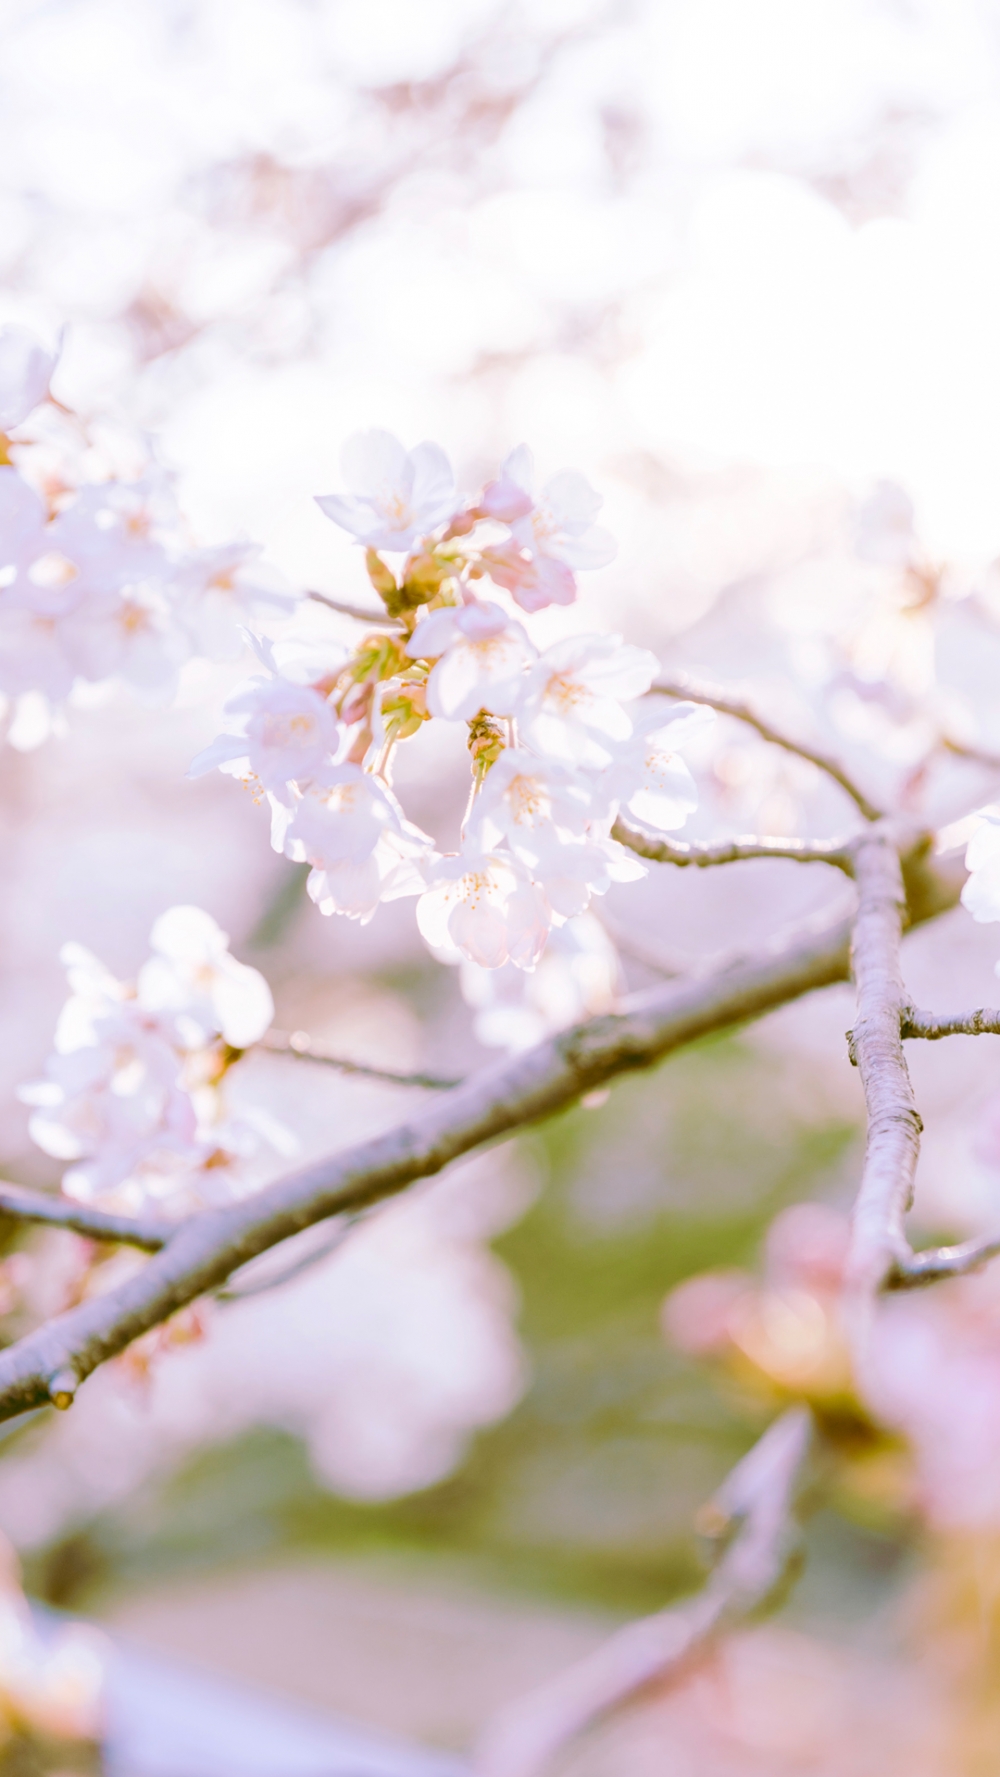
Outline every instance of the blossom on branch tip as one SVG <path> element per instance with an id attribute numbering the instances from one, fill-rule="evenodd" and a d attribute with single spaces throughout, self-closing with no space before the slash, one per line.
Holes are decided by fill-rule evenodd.
<path id="1" fill-rule="evenodd" d="M 530 612 L 552 603 L 571 603 L 577 594 L 573 570 L 601 567 L 613 559 L 616 546 L 610 534 L 593 523 L 604 500 L 577 471 L 563 470 L 548 480 L 537 498 L 534 493 L 534 472 L 531 451 L 523 444 L 510 453 L 502 465 L 499 478 L 485 488 L 476 514 L 509 524 L 511 539 L 483 550 L 482 559 L 492 578 Z"/>
<path id="2" fill-rule="evenodd" d="M 698 805 L 698 791 L 689 768 L 675 749 L 693 733 L 715 721 L 714 711 L 701 706 L 678 704 L 665 715 L 663 708 L 649 707 L 631 714 L 633 734 L 617 746 L 611 763 L 600 776 L 601 789 L 615 809 L 622 809 L 641 826 L 665 833 L 681 827 Z"/>
<path id="3" fill-rule="evenodd" d="M 458 855 L 436 858 L 424 871 L 429 886 L 417 904 L 417 920 L 421 933 L 432 948 L 446 953 L 455 950 L 483 968 L 492 969 L 511 961 L 518 969 L 532 970 L 543 950 L 551 924 L 551 913 L 544 894 L 531 879 L 527 869 L 508 853 L 478 851 L 471 848 Z"/>
<path id="4" fill-rule="evenodd" d="M 452 469 L 444 452 L 434 443 L 424 442 L 408 453 L 394 435 L 378 429 L 355 434 L 344 446 L 341 457 L 342 472 L 350 494 L 316 497 L 323 513 L 369 548 L 397 551 L 409 550 L 415 541 L 451 519 L 458 503 Z"/>
<path id="5" fill-rule="evenodd" d="M 467 821 L 467 835 L 488 852 L 504 840 L 521 860 L 531 866 L 562 851 L 569 840 L 582 837 L 591 811 L 591 785 L 581 772 L 521 749 L 507 748 L 489 769 Z"/>
<path id="6" fill-rule="evenodd" d="M 427 704 L 431 714 L 449 720 L 471 720 L 484 707 L 497 716 L 514 713 L 523 692 L 524 670 L 538 655 L 522 626 L 493 602 L 484 602 L 433 611 L 419 622 L 406 648 L 411 657 L 436 659 L 427 684 Z"/>
<path id="7" fill-rule="evenodd" d="M 154 924 L 150 939 L 153 955 L 140 971 L 137 982 L 137 1001 L 142 1010 L 154 1012 L 168 1024 L 177 1043 L 184 1050 L 195 1049 L 219 1036 L 232 1048 L 243 1049 L 258 1041 L 273 1022 L 274 1004 L 267 982 L 259 972 L 230 955 L 228 936 L 205 911 L 193 906 L 177 906 L 161 916 Z"/>

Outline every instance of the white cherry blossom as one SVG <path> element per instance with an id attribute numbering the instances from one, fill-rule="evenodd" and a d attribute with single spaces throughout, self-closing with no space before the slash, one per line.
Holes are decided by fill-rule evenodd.
<path id="1" fill-rule="evenodd" d="M 617 744 L 630 738 L 634 725 L 622 705 L 646 693 L 659 666 L 653 653 L 622 642 L 621 636 L 584 635 L 567 638 L 548 648 L 526 672 L 522 697 L 517 712 L 520 738 L 533 750 L 568 763 L 598 770 L 613 762 Z"/>
<path id="2" fill-rule="evenodd" d="M 400 806 L 384 782 L 354 763 L 331 766 L 289 806 L 273 802 L 272 844 L 289 858 L 312 865 L 307 891 L 324 914 L 338 912 L 367 924 L 380 902 L 422 892 L 426 884 L 418 866 L 432 855 L 430 838 L 406 820 Z"/>
<path id="3" fill-rule="evenodd" d="M 488 852 L 504 840 L 521 860 L 531 866 L 562 851 L 569 840 L 583 836 L 592 805 L 592 785 L 581 772 L 518 748 L 507 748 L 492 765 L 475 800 L 467 824 L 467 834 Z"/>
<path id="4" fill-rule="evenodd" d="M 258 1041 L 272 1023 L 274 1010 L 272 995 L 262 974 L 230 955 L 228 936 L 206 912 L 194 906 L 176 906 L 161 916 L 153 926 L 150 942 L 153 955 L 143 967 L 137 980 L 137 999 L 141 1010 L 154 1012 L 169 1025 L 179 1046 L 186 1051 L 196 1049 L 219 1036 L 233 1048 L 245 1048 Z"/>
<path id="5" fill-rule="evenodd" d="M 543 890 L 553 914 L 557 919 L 571 918 L 585 911 L 594 895 L 604 895 L 613 883 L 639 880 L 648 873 L 647 868 L 634 853 L 598 831 L 584 839 L 571 841 L 545 850 L 530 868 L 533 881 Z"/>
<path id="6" fill-rule="evenodd" d="M 248 620 L 287 617 L 294 611 L 299 599 L 284 586 L 277 572 L 260 561 L 261 547 L 244 541 L 226 545 L 194 552 L 172 580 L 180 621 L 184 624 L 198 653 L 219 662 L 238 658 L 243 646 L 243 627 Z"/>
<path id="7" fill-rule="evenodd" d="M 967 846 L 965 862 L 970 874 L 961 894 L 962 902 L 976 922 L 985 923 L 1000 920 L 1000 805 L 992 805 L 979 810 L 980 823 Z"/>
<path id="8" fill-rule="evenodd" d="M 479 509 L 483 515 L 508 523 L 511 531 L 510 540 L 483 551 L 491 576 L 513 594 L 526 610 L 535 610 L 551 603 L 571 603 L 577 593 L 573 570 L 601 567 L 613 559 L 616 547 L 611 535 L 593 522 L 604 501 L 578 471 L 563 470 L 550 479 L 536 498 L 532 454 L 523 444 L 505 458 L 498 480 L 485 488 Z"/>
<path id="9" fill-rule="evenodd" d="M 543 950 L 551 922 L 551 913 L 543 892 L 532 882 L 526 868 L 509 854 L 480 851 L 470 848 L 458 855 L 439 858 L 425 869 L 429 887 L 417 903 L 417 923 L 429 946 L 445 953 L 456 950 L 482 968 L 493 969 L 510 962 L 520 969 L 532 970 Z"/>
<path id="10" fill-rule="evenodd" d="M 546 947 L 534 971 L 528 974 L 509 963 L 498 969 L 485 969 L 463 958 L 459 978 L 464 999 L 475 1010 L 474 1029 L 480 1043 L 517 1051 L 533 1046 L 547 1035 L 589 1017 L 612 1011 L 622 988 L 622 970 L 615 947 L 597 918 L 585 912 L 552 929 Z"/>
<path id="11" fill-rule="evenodd" d="M 406 551 L 420 538 L 451 518 L 457 505 L 454 477 L 448 458 L 438 445 L 425 441 L 408 453 L 394 435 L 378 429 L 357 433 L 345 443 L 340 464 L 349 495 L 316 496 L 322 512 L 368 547 L 393 551 Z"/>
<path id="12" fill-rule="evenodd" d="M 30 412 L 45 399 L 58 354 L 48 352 L 29 331 L 18 326 L 0 327 L 0 431 L 8 431 L 20 425 Z"/>
<path id="13" fill-rule="evenodd" d="M 621 808 L 639 825 L 663 832 L 680 828 L 698 805 L 698 791 L 688 766 L 675 749 L 694 733 L 712 723 L 715 712 L 702 706 L 678 704 L 666 709 L 655 699 L 650 706 L 631 713 L 633 735 L 616 747 L 612 763 L 601 775 L 599 786 L 615 809 Z"/>
<path id="14" fill-rule="evenodd" d="M 406 651 L 415 658 L 437 658 L 428 680 L 427 703 L 432 715 L 449 720 L 471 720 L 483 707 L 498 715 L 510 715 L 517 706 L 523 692 L 524 670 L 538 655 L 522 626 L 493 602 L 484 602 L 433 611 L 418 624 Z"/>
<path id="15" fill-rule="evenodd" d="M 188 776 L 197 777 L 216 767 L 237 778 L 255 777 L 266 791 L 280 795 L 292 781 L 313 779 L 338 752 L 343 733 L 331 704 L 314 687 L 294 683 L 280 672 L 269 644 L 255 638 L 257 653 L 270 672 L 268 679 L 257 675 L 237 688 L 222 707 L 232 726 L 194 758 Z"/>

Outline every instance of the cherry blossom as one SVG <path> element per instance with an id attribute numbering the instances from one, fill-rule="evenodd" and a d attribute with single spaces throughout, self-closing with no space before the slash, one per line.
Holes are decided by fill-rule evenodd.
<path id="1" fill-rule="evenodd" d="M 275 800 L 271 842 L 289 858 L 314 866 L 306 887 L 323 914 L 341 913 L 367 924 L 380 902 L 422 892 L 426 886 L 417 861 L 430 858 L 433 847 L 428 837 L 408 821 L 385 783 L 354 763 L 328 767 L 288 808 Z"/>
<path id="2" fill-rule="evenodd" d="M 585 912 L 553 928 L 534 972 L 527 973 L 509 962 L 498 969 L 486 969 L 463 957 L 460 976 L 462 995 L 475 1012 L 474 1029 L 480 1043 L 516 1051 L 532 1046 L 550 1033 L 568 1027 L 579 1020 L 613 1010 L 622 985 L 621 967 L 614 945 L 597 918 Z"/>
<path id="3" fill-rule="evenodd" d="M 456 950 L 482 968 L 493 969 L 510 962 L 523 971 L 533 969 L 543 951 L 551 922 L 551 913 L 543 893 L 531 880 L 525 867 L 509 854 L 469 849 L 458 855 L 438 858 L 424 869 L 429 886 L 417 904 L 417 923 L 428 945 L 445 953 Z"/>
<path id="4" fill-rule="evenodd" d="M 1000 806 L 993 805 L 979 810 L 980 823 L 967 846 L 965 863 L 970 875 L 963 889 L 961 898 L 964 905 L 979 924 L 1000 920 Z"/>
<path id="5" fill-rule="evenodd" d="M 510 541 L 486 549 L 482 556 L 492 577 L 530 611 L 551 603 L 568 604 L 575 598 L 576 588 L 573 570 L 605 566 L 616 554 L 613 538 L 593 522 L 604 501 L 577 471 L 563 470 L 548 480 L 536 500 L 532 454 L 526 445 L 520 445 L 504 459 L 499 478 L 485 488 L 479 509 L 482 515 L 508 523 L 511 531 Z"/>
<path id="6" fill-rule="evenodd" d="M 0 431 L 8 431 L 20 425 L 30 412 L 45 399 L 56 362 L 56 354 L 48 352 L 30 332 L 18 326 L 0 327 Z"/>
<path id="7" fill-rule="evenodd" d="M 528 669 L 518 710 L 519 734 L 531 749 L 567 763 L 600 769 L 612 763 L 617 744 L 630 738 L 634 725 L 621 703 L 637 698 L 648 690 L 659 666 L 653 653 L 623 642 L 620 636 L 582 635 L 555 643 Z"/>
<path id="8" fill-rule="evenodd" d="M 344 446 L 341 457 L 342 472 L 350 495 L 316 496 L 323 513 L 369 548 L 406 551 L 414 542 L 451 518 L 457 505 L 453 473 L 447 458 L 438 445 L 424 441 L 409 453 L 392 434 L 378 429 L 355 434 Z"/>
<path id="9" fill-rule="evenodd" d="M 238 542 L 194 552 L 182 566 L 172 582 L 179 616 L 197 652 L 210 659 L 222 661 L 237 659 L 244 645 L 243 629 L 248 620 L 286 617 L 294 611 L 298 600 L 282 583 L 276 572 L 262 563 L 260 546 L 247 542 Z"/>
<path id="10" fill-rule="evenodd" d="M 505 840 L 515 854 L 530 867 L 544 859 L 553 860 L 572 838 L 582 838 L 591 811 L 592 788 L 584 774 L 521 749 L 508 748 L 491 767 L 476 798 L 467 823 L 467 833 L 488 852 Z"/>
<path id="11" fill-rule="evenodd" d="M 714 712 L 701 706 L 681 703 L 666 711 L 655 706 L 631 713 L 633 734 L 616 747 L 612 764 L 601 774 L 600 787 L 616 806 L 624 809 L 639 825 L 658 831 L 671 831 L 682 826 L 698 804 L 698 792 L 690 770 L 675 749 L 691 735 L 714 722 Z"/>
<path id="12" fill-rule="evenodd" d="M 604 895 L 614 881 L 625 882 L 639 880 L 647 874 L 647 867 L 630 851 L 605 835 L 595 832 L 586 838 L 541 849 L 537 862 L 530 866 L 533 881 L 543 890 L 553 915 L 560 919 L 570 918 L 585 911 L 593 895 Z"/>
<path id="13" fill-rule="evenodd" d="M 431 714 L 449 720 L 471 720 L 483 707 L 498 715 L 509 715 L 516 709 L 523 693 L 524 670 L 538 655 L 522 626 L 493 602 L 479 602 L 456 608 L 443 608 L 432 612 L 419 623 L 406 649 L 412 657 L 437 659 L 427 685 L 427 704 Z"/>
<path id="14" fill-rule="evenodd" d="M 313 779 L 339 750 L 343 733 L 329 700 L 311 686 L 294 683 L 280 671 L 270 646 L 256 639 L 255 644 L 260 660 L 268 667 L 270 678 L 255 676 L 236 689 L 222 708 L 234 725 L 198 754 L 189 768 L 189 777 L 198 777 L 216 767 L 231 776 L 256 779 L 265 790 L 281 795 L 292 781 Z"/>
<path id="15" fill-rule="evenodd" d="M 154 954 L 138 974 L 137 987 L 138 1006 L 168 1022 L 178 1047 L 192 1051 L 219 1036 L 232 1048 L 243 1049 L 257 1041 L 272 1023 L 274 1008 L 270 990 L 262 974 L 230 955 L 228 936 L 205 911 L 193 906 L 177 906 L 162 915 L 153 926 L 149 943 Z"/>

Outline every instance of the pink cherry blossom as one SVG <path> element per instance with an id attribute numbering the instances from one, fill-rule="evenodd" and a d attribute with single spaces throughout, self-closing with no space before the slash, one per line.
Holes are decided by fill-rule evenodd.
<path id="1" fill-rule="evenodd" d="M 417 904 L 417 921 L 422 934 L 431 947 L 445 952 L 455 950 L 485 969 L 498 968 L 511 961 L 518 969 L 532 970 L 543 950 L 551 923 L 551 913 L 542 891 L 532 882 L 525 867 L 508 854 L 475 850 L 470 847 L 459 855 L 439 858 L 425 869 L 429 886 Z"/>
<path id="2" fill-rule="evenodd" d="M 427 701 L 431 714 L 449 720 L 471 720 L 483 707 L 496 715 L 508 715 L 516 708 L 523 691 L 524 670 L 538 655 L 521 625 L 494 603 L 485 602 L 433 611 L 419 623 L 406 649 L 415 658 L 437 658 L 428 682 Z"/>
<path id="3" fill-rule="evenodd" d="M 0 327 L 0 431 L 8 431 L 20 425 L 30 412 L 44 400 L 55 365 L 57 354 L 48 352 L 30 332 L 18 326 Z"/>
<path id="4" fill-rule="evenodd" d="M 979 811 L 980 822 L 967 847 L 965 862 L 970 874 L 963 888 L 961 898 L 964 905 L 978 923 L 989 923 L 1000 919 L 1000 806 L 992 805 Z"/>
<path id="5" fill-rule="evenodd" d="M 178 615 L 198 653 L 217 661 L 237 659 L 243 647 L 243 627 L 250 619 L 278 619 L 292 614 L 299 600 L 284 586 L 276 572 L 260 561 L 261 547 L 247 542 L 237 542 L 224 546 L 196 551 L 184 562 L 171 581 Z"/>
<path id="6" fill-rule="evenodd" d="M 280 672 L 269 645 L 258 640 L 255 645 L 271 677 L 256 676 L 237 688 L 222 707 L 233 726 L 195 757 L 187 775 L 197 777 L 216 767 L 235 777 L 255 777 L 264 789 L 280 795 L 291 781 L 312 779 L 337 754 L 343 734 L 331 704 L 313 687 L 292 682 Z"/>
<path id="7" fill-rule="evenodd" d="M 434 443 L 424 442 L 408 453 L 394 435 L 377 429 L 356 434 L 345 444 L 341 458 L 342 472 L 350 494 L 316 496 L 322 512 L 368 547 L 393 551 L 409 550 L 414 542 L 450 519 L 458 505 L 452 469 L 444 452 Z"/>
<path id="8" fill-rule="evenodd" d="M 489 852 L 503 841 L 530 867 L 562 850 L 568 840 L 582 837 L 591 811 L 592 795 L 590 782 L 581 773 L 522 749 L 508 748 L 492 765 L 474 802 L 467 824 L 467 834 Z"/>
<path id="9" fill-rule="evenodd" d="M 528 670 L 518 711 L 519 734 L 531 749 L 566 763 L 600 769 L 612 763 L 617 744 L 630 738 L 634 727 L 622 704 L 647 692 L 658 668 L 655 656 L 646 650 L 622 643 L 621 636 L 583 635 L 568 638 L 549 647 Z"/>
<path id="10" fill-rule="evenodd" d="M 432 855 L 432 841 L 408 821 L 384 782 L 354 763 L 328 767 L 316 782 L 286 807 L 275 801 L 271 842 L 289 858 L 314 866 L 307 885 L 310 896 L 325 914 L 338 912 L 367 924 L 380 902 L 422 892 L 426 884 L 417 864 Z"/>
<path id="11" fill-rule="evenodd" d="M 597 918 L 586 912 L 552 929 L 543 953 L 534 971 L 528 973 L 509 963 L 497 969 L 485 969 L 467 959 L 462 959 L 460 977 L 463 998 L 475 1010 L 474 1029 L 479 1042 L 516 1051 L 533 1046 L 547 1035 L 588 1017 L 611 1011 L 622 988 L 621 968 L 616 950 Z"/>
<path id="12" fill-rule="evenodd" d="M 603 566 L 614 557 L 615 545 L 609 533 L 593 524 L 603 500 L 580 473 L 565 469 L 550 479 L 536 499 L 532 454 L 524 444 L 509 454 L 502 466 L 499 478 L 485 488 L 478 511 L 484 516 L 510 524 L 511 539 L 484 549 L 482 559 L 493 579 L 508 590 L 526 610 L 535 610 L 551 603 L 567 604 L 575 599 L 576 587 L 573 570 Z"/>
<path id="13" fill-rule="evenodd" d="M 612 762 L 601 775 L 600 786 L 608 798 L 642 826 L 658 831 L 671 831 L 681 826 L 698 805 L 698 792 L 690 770 L 675 749 L 691 735 L 715 720 L 712 710 L 685 703 L 666 710 L 654 699 L 653 706 L 631 714 L 633 734 L 616 747 Z"/>
<path id="14" fill-rule="evenodd" d="M 205 911 L 193 906 L 177 906 L 162 915 L 153 926 L 150 943 L 153 955 L 140 972 L 137 983 L 137 1002 L 142 1011 L 154 1012 L 170 1031 L 178 1047 L 193 1050 L 219 1037 L 234 1048 L 244 1048 L 258 1041 L 273 1021 L 274 1005 L 268 984 L 259 972 L 230 955 L 228 936 Z"/>

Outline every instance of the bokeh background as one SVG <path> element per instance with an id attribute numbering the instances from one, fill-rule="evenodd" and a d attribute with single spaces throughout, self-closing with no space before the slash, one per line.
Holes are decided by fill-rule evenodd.
<path id="1" fill-rule="evenodd" d="M 364 600 L 361 562 L 311 501 L 338 485 L 340 443 L 362 425 L 441 441 L 471 487 L 523 438 L 547 473 L 572 464 L 599 486 L 620 552 L 551 628 L 612 626 L 671 661 L 751 684 L 772 712 L 808 713 L 817 660 L 839 650 L 897 687 L 902 715 L 845 696 L 821 717 L 870 784 L 906 777 L 926 739 L 914 702 L 930 683 L 929 641 L 851 542 L 856 503 L 884 476 L 910 490 L 924 554 L 991 601 L 1000 542 L 1000 8 L 988 0 L 530 0 L 7 0 L 0 14 L 0 317 L 65 340 L 54 391 L 108 436 L 152 439 L 199 543 L 251 535 L 292 584 Z M 439 1746 L 463 1748 L 491 1709 L 587 1647 L 621 1616 L 653 1608 L 698 1581 L 694 1513 L 765 1421 L 770 1405 L 669 1345 L 659 1315 L 667 1291 L 706 1267 L 753 1265 L 767 1226 L 791 1202 L 849 1203 L 859 1148 L 860 1094 L 842 1051 L 850 999 L 836 990 L 687 1056 L 387 1207 L 301 1278 L 215 1314 L 202 1344 L 169 1354 L 146 1385 L 110 1369 L 89 1383 L 75 1412 L 8 1436 L 0 1465 L 0 1523 L 21 1550 L 34 1591 L 189 1657 Z M 364 928 L 322 919 L 305 898 L 301 871 L 269 853 L 264 815 L 230 780 L 184 780 L 241 668 L 187 667 L 176 708 L 149 710 L 124 693 L 88 693 L 69 714 L 69 737 L 5 751 L 0 769 L 0 1157 L 7 1177 L 47 1184 L 58 1174 L 30 1144 L 16 1086 L 39 1074 L 64 990 L 57 949 L 75 937 L 126 976 L 142 962 L 151 921 L 176 901 L 206 906 L 275 989 L 279 1023 L 360 1060 L 458 1073 L 484 1058 L 454 975 L 426 956 L 404 901 Z M 777 1627 L 739 1644 L 725 1676 L 730 1738 L 705 1750 L 720 1707 L 713 1681 L 590 1753 L 594 1770 L 853 1771 L 842 1724 L 873 1721 L 872 1671 L 882 1685 L 881 1719 L 912 1722 L 921 1643 L 910 1604 L 923 1533 L 888 1497 L 816 1519 L 806 1579 Z M 846 887 L 788 865 L 749 864 L 694 883 L 662 872 L 601 908 L 633 989 L 844 901 Z M 928 1230 L 969 1231 L 1000 1211 L 997 1157 L 969 1137 L 993 1090 L 989 1045 L 958 1045 L 914 1064 L 930 1131 L 920 1199 Z M 702 760 L 702 832 L 760 827 L 835 832 L 845 816 L 832 791 L 722 722 Z M 263 1054 L 242 1065 L 242 1090 L 293 1127 L 305 1156 L 390 1124 L 414 1094 Z M 912 940 L 908 965 L 918 1001 L 989 1001 L 996 942 L 960 914 Z M 446 838 L 462 809 L 463 748 L 431 733 L 401 763 L 399 790 L 413 819 Z M 970 646 L 957 603 L 935 645 L 990 741 L 1000 743 L 995 635 Z M 932 816 L 951 819 L 979 780 L 943 774 L 928 792 Z M 349 636 L 350 622 L 315 609 L 313 634 Z"/>

